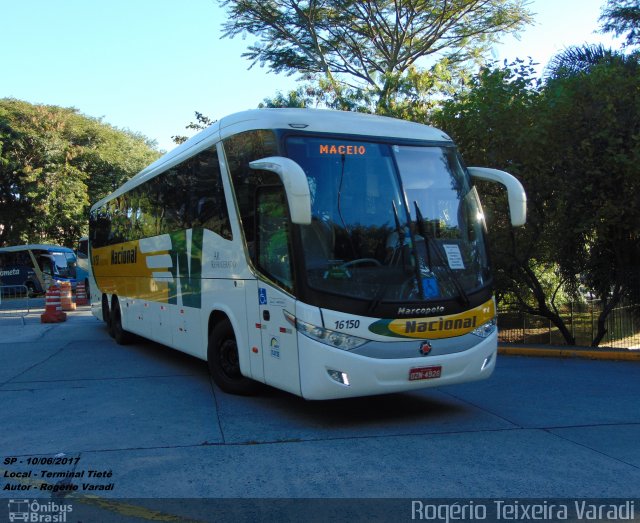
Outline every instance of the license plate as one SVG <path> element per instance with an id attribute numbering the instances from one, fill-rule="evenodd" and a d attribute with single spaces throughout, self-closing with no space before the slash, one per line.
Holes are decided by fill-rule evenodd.
<path id="1" fill-rule="evenodd" d="M 411 368 L 409 372 L 409 381 L 423 380 L 430 379 L 441 378 L 442 368 L 441 366 L 430 366 L 426 367 Z"/>

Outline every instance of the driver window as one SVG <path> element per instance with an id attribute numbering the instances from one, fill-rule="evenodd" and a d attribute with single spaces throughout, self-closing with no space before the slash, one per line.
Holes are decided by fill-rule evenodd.
<path id="1" fill-rule="evenodd" d="M 51 276 L 53 276 L 52 265 L 52 260 L 49 258 L 45 256 L 41 256 L 39 259 L 39 263 L 40 267 L 42 273 Z"/>
<path id="2" fill-rule="evenodd" d="M 293 289 L 293 282 L 291 264 L 291 240 L 290 225 L 284 189 L 282 186 L 264 186 L 257 189 L 256 200 L 256 213 L 257 223 L 256 254 L 258 267 L 268 276 L 278 282 L 285 288 L 289 290 Z"/>

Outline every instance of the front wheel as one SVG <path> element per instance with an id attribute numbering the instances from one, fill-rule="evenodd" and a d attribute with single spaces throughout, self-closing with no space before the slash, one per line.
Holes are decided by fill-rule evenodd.
<path id="1" fill-rule="evenodd" d="M 245 395 L 254 394 L 258 389 L 258 383 L 251 379 L 245 377 L 241 374 L 238 353 L 238 348 L 233 329 L 229 321 L 225 320 L 217 324 L 209 334 L 208 347 L 208 364 L 211 375 L 217 386 L 224 391 L 232 394 Z"/>
<path id="2" fill-rule="evenodd" d="M 27 289 L 27 296 L 28 298 L 32 298 L 36 296 L 36 288 L 34 283 L 30 281 L 25 283 L 25 285 Z"/>

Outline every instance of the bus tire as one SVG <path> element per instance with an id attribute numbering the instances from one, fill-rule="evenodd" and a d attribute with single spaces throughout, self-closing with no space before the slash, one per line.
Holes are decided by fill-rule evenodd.
<path id="1" fill-rule="evenodd" d="M 118 299 L 114 297 L 111 309 L 110 320 L 110 333 L 117 343 L 121 345 L 129 344 L 133 339 L 133 334 L 123 329 L 121 319 L 121 313 Z"/>
<path id="2" fill-rule="evenodd" d="M 103 293 L 102 298 L 102 320 L 105 322 L 110 335 L 111 335 L 111 328 L 110 324 L 111 322 L 109 306 L 109 301 L 107 295 Z"/>
<path id="3" fill-rule="evenodd" d="M 36 288 L 34 283 L 30 281 L 26 281 L 25 285 L 27 289 L 27 297 L 32 298 L 36 296 Z"/>
<path id="4" fill-rule="evenodd" d="M 209 334 L 207 358 L 210 373 L 216 385 L 225 392 L 238 395 L 251 395 L 256 393 L 259 387 L 257 382 L 242 375 L 240 369 L 237 343 L 231 323 L 227 320 L 223 320 L 215 325 Z"/>

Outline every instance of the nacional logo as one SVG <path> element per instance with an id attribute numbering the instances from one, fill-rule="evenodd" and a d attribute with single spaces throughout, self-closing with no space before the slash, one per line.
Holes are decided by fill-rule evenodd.
<path id="1" fill-rule="evenodd" d="M 496 317 L 495 302 L 492 299 L 477 307 L 457 314 L 441 316 L 421 317 L 416 317 L 404 319 L 384 320 L 379 320 L 369 326 L 369 330 L 376 334 L 389 337 L 422 339 L 429 338 L 430 340 L 447 338 L 465 335 Z M 426 347 L 420 346 L 421 353 Z M 421 312 L 426 309 L 417 309 Z"/>
<path id="2" fill-rule="evenodd" d="M 456 331 L 463 329 L 472 330 L 477 327 L 477 316 L 475 316 L 464 318 L 446 319 L 442 317 L 431 321 L 411 321 L 409 320 L 405 321 L 404 333 L 409 334 L 419 332 L 429 332 Z"/>
<path id="3" fill-rule="evenodd" d="M 111 265 L 124 264 L 135 264 L 137 261 L 137 254 L 138 250 L 136 246 L 132 249 L 122 249 L 119 251 L 111 250 Z"/>

